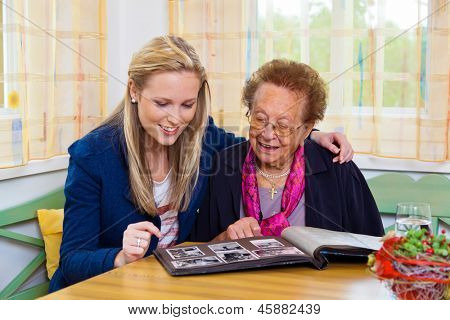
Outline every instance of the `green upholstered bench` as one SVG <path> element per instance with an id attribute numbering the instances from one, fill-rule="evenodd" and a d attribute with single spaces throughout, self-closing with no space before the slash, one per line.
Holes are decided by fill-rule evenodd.
<path id="1" fill-rule="evenodd" d="M 433 174 L 426 175 L 416 181 L 409 176 L 403 173 L 387 173 L 367 180 L 370 189 L 376 201 L 380 213 L 385 214 L 390 214 L 395 216 L 397 203 L 404 202 L 423 202 L 430 203 L 431 207 L 432 221 L 432 229 L 433 233 L 437 234 L 440 220 L 450 226 L 450 180 L 443 175 Z M 394 229 L 394 224 L 384 229 L 387 231 Z"/>
<path id="2" fill-rule="evenodd" d="M 45 263 L 46 257 L 44 249 L 44 241 L 41 239 L 6 230 L 5 227 L 22 222 L 33 220 L 37 220 L 37 215 L 36 211 L 39 209 L 59 209 L 64 207 L 65 198 L 63 188 L 60 188 L 43 196 L 20 205 L 6 209 L 0 211 L 0 237 L 6 238 L 17 242 L 27 246 L 32 246 L 40 248 L 38 255 L 22 270 L 15 277 L 0 293 L 0 299 L 33 299 L 47 294 L 48 290 L 49 281 L 35 286 L 31 288 L 18 292 L 18 290 L 25 282 L 41 265 Z"/>

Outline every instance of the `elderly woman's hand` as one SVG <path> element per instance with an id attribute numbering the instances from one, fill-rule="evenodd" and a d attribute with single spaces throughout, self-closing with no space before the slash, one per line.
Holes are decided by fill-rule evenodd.
<path id="1" fill-rule="evenodd" d="M 336 132 L 328 133 L 327 132 L 313 131 L 310 138 L 322 147 L 327 149 L 338 155 L 333 158 L 333 162 L 337 162 L 341 163 L 352 161 L 354 153 L 353 149 L 351 145 L 347 139 L 344 134 Z"/>
<path id="2" fill-rule="evenodd" d="M 114 262 L 114 266 L 117 267 L 133 262 L 143 257 L 147 251 L 149 247 L 152 235 L 156 235 L 159 239 L 161 236 L 160 230 L 152 223 L 147 221 L 137 223 L 128 225 L 128 226 L 123 235 L 123 246 L 121 251 L 117 255 Z"/>
<path id="3" fill-rule="evenodd" d="M 249 237 L 257 236 L 261 236 L 261 230 L 259 225 L 256 219 L 252 217 L 245 217 L 240 219 L 228 227 L 226 231 L 223 232 L 218 236 L 214 239 L 219 241 L 234 240 Z"/>

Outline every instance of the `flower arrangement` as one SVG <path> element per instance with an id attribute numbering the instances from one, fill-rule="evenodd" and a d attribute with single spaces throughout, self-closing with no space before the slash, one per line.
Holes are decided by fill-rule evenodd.
<path id="1" fill-rule="evenodd" d="M 372 272 L 380 279 L 386 282 L 388 286 L 398 299 L 406 299 L 410 300 L 425 299 L 450 299 L 450 242 L 445 235 L 445 229 L 440 235 L 435 236 L 425 229 L 419 230 L 409 230 L 406 235 L 402 237 L 398 237 L 391 233 L 387 235 L 383 238 L 383 244 L 379 251 L 369 256 L 368 264 Z"/>

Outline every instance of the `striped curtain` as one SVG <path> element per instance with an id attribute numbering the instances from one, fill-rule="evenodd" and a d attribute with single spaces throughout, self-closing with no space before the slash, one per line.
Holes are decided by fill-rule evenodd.
<path id="1" fill-rule="evenodd" d="M 346 134 L 357 152 L 385 157 L 431 161 L 450 161 L 450 123 L 449 92 L 450 43 L 449 33 L 450 13 L 449 2 L 445 0 L 368 0 L 364 1 L 342 0 L 193 0 L 169 0 L 169 33 L 184 37 L 197 49 L 207 69 L 212 88 L 212 114 L 219 124 L 239 134 L 247 134 L 248 126 L 240 101 L 241 89 L 246 78 L 263 63 L 274 58 L 287 58 L 307 63 L 318 71 L 328 84 L 328 103 L 326 119 L 317 126 L 323 130 L 342 132 Z"/>
<path id="2" fill-rule="evenodd" d="M 99 123 L 106 114 L 106 75 L 104 71 L 106 63 L 106 39 L 105 0 L 4 0 L 2 5 L 3 35 L 3 77 L 2 82 L 3 104 L 0 108 L 0 168 L 24 165 L 30 160 L 47 158 L 67 153 L 68 146 L 76 139 L 81 137 Z"/>

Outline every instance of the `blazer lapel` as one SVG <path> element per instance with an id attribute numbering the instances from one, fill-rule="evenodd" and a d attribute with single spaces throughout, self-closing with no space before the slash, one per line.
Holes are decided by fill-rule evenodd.
<path id="1" fill-rule="evenodd" d="M 306 172 L 305 177 L 305 225 L 311 227 L 316 227 L 323 228 L 324 224 L 324 219 L 318 211 L 321 207 L 321 204 L 314 201 L 315 198 L 314 193 L 317 192 L 324 192 L 324 190 L 314 190 L 313 183 L 316 175 L 328 171 L 328 169 L 324 160 L 317 149 L 319 146 L 314 145 L 314 142 L 305 139 L 305 168 Z"/>
<path id="2" fill-rule="evenodd" d="M 242 170 L 243 164 L 247 155 L 249 147 L 249 143 L 250 142 L 246 141 L 241 143 L 230 148 L 229 152 L 226 154 L 225 165 L 228 168 L 224 168 L 228 174 L 229 171 L 228 179 L 231 190 L 234 214 L 237 221 L 240 217 L 240 213 L 242 194 Z"/>

